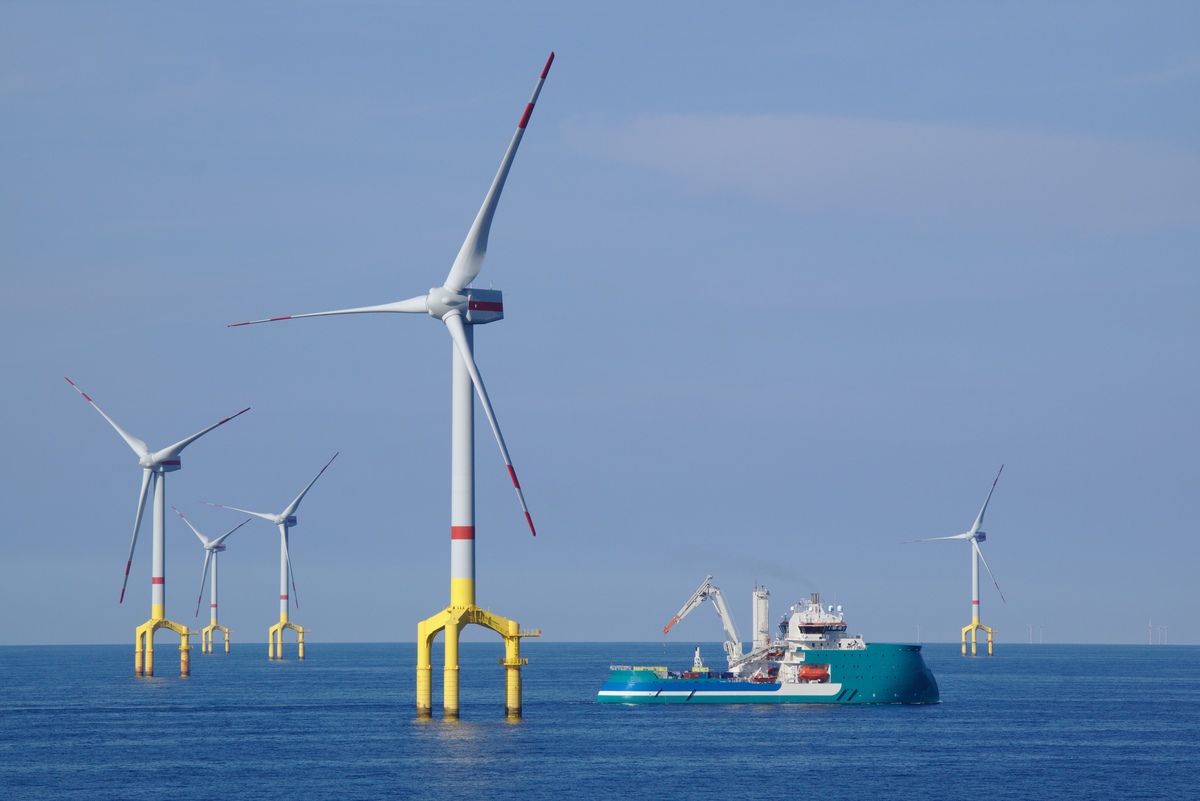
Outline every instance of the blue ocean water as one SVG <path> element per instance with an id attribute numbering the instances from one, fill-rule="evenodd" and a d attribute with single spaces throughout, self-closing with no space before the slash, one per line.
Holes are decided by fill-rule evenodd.
<path id="1" fill-rule="evenodd" d="M 926 644 L 925 658 L 940 683 L 942 703 L 928 706 L 614 706 L 593 703 L 610 663 L 689 665 L 694 643 L 523 643 L 525 717 L 516 723 L 504 720 L 501 643 L 464 643 L 462 650 L 462 718 L 456 722 L 416 719 L 413 644 L 309 644 L 304 660 L 267 661 L 265 644 L 234 643 L 231 655 L 192 653 L 192 677 L 179 679 L 177 652 L 162 638 L 156 653 L 160 677 L 135 679 L 131 646 L 0 647 L 0 799 L 466 799 L 683 798 L 956 799 L 1171 799 L 1200 797 L 1200 646 L 998 645 L 995 658 L 962 658 L 956 644 Z M 710 662 L 717 662 L 720 646 L 704 645 Z"/>

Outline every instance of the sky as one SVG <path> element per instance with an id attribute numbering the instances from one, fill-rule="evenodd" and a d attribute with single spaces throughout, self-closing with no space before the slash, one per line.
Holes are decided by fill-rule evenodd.
<path id="1" fill-rule="evenodd" d="M 505 320 L 476 330 L 476 356 L 539 532 L 531 537 L 477 403 L 477 603 L 555 641 L 651 641 L 709 573 L 748 638 L 752 588 L 767 585 L 775 617 L 812 591 L 844 607 L 850 629 L 872 641 L 956 642 L 970 618 L 970 549 L 962 542 L 901 543 L 967 531 L 1003 464 L 985 521 L 983 551 L 1004 598 L 983 573 L 982 618 L 1003 642 L 1200 644 L 1196 493 L 1200 395 L 1200 10 L 1194 3 L 640 3 L 308 2 L 195 4 L 10 2 L 0 5 L 0 433 L 0 644 L 126 643 L 148 615 L 151 527 L 144 523 L 124 604 L 117 603 L 141 480 L 135 455 L 62 378 L 70 377 L 121 425 L 159 449 L 248 406 L 250 411 L 189 446 L 165 493 L 201 531 L 215 537 L 245 518 L 201 501 L 279 512 L 336 452 L 340 454 L 302 503 L 290 550 L 309 642 L 413 641 L 416 624 L 448 603 L 450 338 L 434 320 L 415 315 L 354 315 L 228 329 L 235 321 L 400 301 L 443 283 L 550 51 L 556 56 L 500 202 L 478 286 L 504 290 Z M 258 519 L 231 536 L 221 562 L 221 619 L 238 643 L 261 643 L 278 613 L 278 532 Z M 167 509 L 167 616 L 192 626 L 204 555 L 198 539 Z M 672 641 L 721 640 L 718 616 L 702 607 L 671 631 Z"/>

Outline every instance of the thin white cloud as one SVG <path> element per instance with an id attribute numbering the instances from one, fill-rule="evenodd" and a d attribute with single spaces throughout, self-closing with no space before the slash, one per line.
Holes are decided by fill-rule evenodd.
<path id="1" fill-rule="evenodd" d="M 777 204 L 801 213 L 855 211 L 929 223 L 997 229 L 1072 230 L 1090 232 L 1152 229 L 1200 219 L 1200 154 L 1149 143 L 1096 137 L 946 125 L 804 115 L 756 116 L 644 115 L 623 122 L 577 117 L 565 129 L 574 146 L 591 155 L 667 173 L 699 193 L 731 192 Z"/>

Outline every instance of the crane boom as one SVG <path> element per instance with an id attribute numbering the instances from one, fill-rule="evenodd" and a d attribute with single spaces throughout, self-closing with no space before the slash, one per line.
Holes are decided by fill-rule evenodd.
<path id="1" fill-rule="evenodd" d="M 711 584 L 712 576 L 711 573 L 667 625 L 663 629 L 664 636 L 678 622 L 704 601 L 711 599 L 721 620 L 726 636 L 725 651 L 732 656 L 741 654 L 741 640 L 732 616 L 719 589 Z"/>

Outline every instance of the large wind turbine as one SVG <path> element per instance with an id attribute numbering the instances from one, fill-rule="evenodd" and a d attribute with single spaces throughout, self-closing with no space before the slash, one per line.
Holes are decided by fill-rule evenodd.
<path id="1" fill-rule="evenodd" d="M 151 452 L 145 443 L 124 429 L 95 404 L 96 403 L 67 377 L 68 383 L 106 419 L 137 455 L 143 474 L 132 538 L 119 603 L 123 599 L 150 484 L 153 478 L 154 488 L 152 562 L 151 588 L 152 592 L 151 618 L 135 630 L 135 674 L 153 676 L 153 633 L 161 628 L 167 628 L 181 635 L 181 675 L 190 675 L 189 645 L 189 631 L 186 626 L 167 620 L 165 609 L 165 474 L 181 469 L 181 452 L 191 443 L 205 434 L 247 411 L 248 407 L 189 437 L 159 451 Z"/>
<path id="2" fill-rule="evenodd" d="M 365 313 L 424 313 L 443 322 L 453 341 L 451 465 L 451 559 L 450 606 L 418 624 L 417 714 L 432 715 L 431 646 L 438 632 L 445 629 L 444 717 L 455 718 L 459 713 L 458 644 L 460 629 L 469 624 L 482 625 L 499 633 L 506 642 L 506 712 L 511 716 L 521 715 L 520 667 L 528 661 L 519 656 L 520 638 L 541 633 L 521 631 L 517 623 L 481 609 L 475 601 L 474 421 L 472 386 L 478 395 L 504 461 L 531 533 L 536 535 L 512 462 L 473 354 L 473 327 L 503 319 L 502 292 L 469 287 L 484 265 L 490 229 L 504 184 L 554 57 L 551 52 L 492 183 L 443 285 L 416 297 L 387 304 L 250 321 L 256 323 L 308 317 Z"/>
<path id="3" fill-rule="evenodd" d="M 335 453 L 297 497 L 279 514 L 258 512 L 212 503 L 207 504 L 252 515 L 270 521 L 278 527 L 281 537 L 280 574 L 280 621 L 269 628 L 269 659 L 283 659 L 283 629 L 292 629 L 298 633 L 298 658 L 304 660 L 304 628 L 289 620 L 289 580 L 292 588 L 292 597 L 298 609 L 294 579 L 290 562 L 289 541 L 289 530 L 298 523 L 295 514 L 303 498 L 339 453 Z"/>
<path id="4" fill-rule="evenodd" d="M 979 543 L 986 540 L 986 533 L 981 530 L 984 515 L 993 492 L 1003 469 L 1002 465 L 971 529 L 961 534 L 945 537 L 919 539 L 909 542 L 921 542 L 941 540 L 964 540 L 971 543 L 972 590 L 972 623 L 962 628 L 962 653 L 965 657 L 967 650 L 967 636 L 969 631 L 971 638 L 971 655 L 976 655 L 976 640 L 978 631 L 983 630 L 987 636 L 988 656 L 993 655 L 993 630 L 980 622 L 979 562 L 982 561 L 1003 602 L 1004 597 L 979 547 Z"/>
<path id="5" fill-rule="evenodd" d="M 171 507 L 196 535 L 200 540 L 205 551 L 205 561 L 197 600 L 196 617 L 198 614 L 204 589 L 204 584 L 210 562 L 212 566 L 212 576 L 210 598 L 210 624 L 202 630 L 202 653 L 212 653 L 214 632 L 219 630 L 223 633 L 225 654 L 230 652 L 230 634 L 229 629 L 218 624 L 218 554 L 226 549 L 224 542 L 232 533 L 251 520 L 249 518 L 223 534 L 211 540 L 201 533 L 175 506 Z"/>

